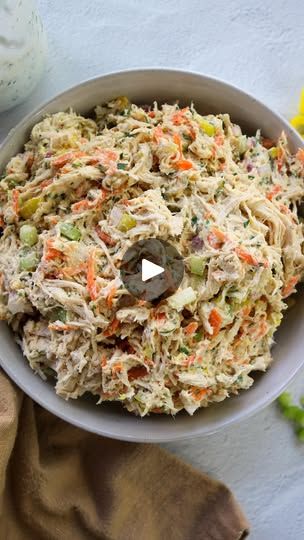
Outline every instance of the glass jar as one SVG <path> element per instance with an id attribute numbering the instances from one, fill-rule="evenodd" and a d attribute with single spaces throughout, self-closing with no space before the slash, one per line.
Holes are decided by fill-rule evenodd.
<path id="1" fill-rule="evenodd" d="M 34 0 L 0 0 L 0 112 L 8 109 L 20 103 L 29 95 L 36 85 L 41 75 L 45 65 L 46 51 L 46 38 L 38 12 Z"/>

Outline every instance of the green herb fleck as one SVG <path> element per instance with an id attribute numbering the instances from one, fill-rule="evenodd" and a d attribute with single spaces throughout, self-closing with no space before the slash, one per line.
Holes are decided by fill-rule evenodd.
<path id="1" fill-rule="evenodd" d="M 120 162 L 118 163 L 117 164 L 117 169 L 121 170 L 125 170 L 127 168 L 127 164 L 125 163 Z"/>

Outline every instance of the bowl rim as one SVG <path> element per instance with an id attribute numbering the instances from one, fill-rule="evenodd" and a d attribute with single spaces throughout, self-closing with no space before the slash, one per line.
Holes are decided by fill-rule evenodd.
<path id="1" fill-rule="evenodd" d="M 258 401 L 228 418 L 222 424 L 201 432 L 194 429 L 190 433 L 186 433 L 181 429 L 180 433 L 172 433 L 168 436 L 154 434 L 150 439 L 147 435 L 140 436 L 131 434 L 119 435 L 119 429 L 110 430 L 105 428 L 97 429 L 78 419 L 76 409 L 73 417 L 63 409 L 58 409 L 55 403 L 51 403 L 41 394 L 37 395 L 34 390 L 26 385 L 3 359 L 0 354 L 0 365 L 10 378 L 31 398 L 37 403 L 61 419 L 80 428 L 98 435 L 131 442 L 150 442 L 157 443 L 173 441 L 178 441 L 211 435 L 249 418 L 262 410 L 277 398 L 280 393 L 285 389 L 303 367 L 304 359 L 301 365 L 294 369 L 290 376 L 273 390 L 266 394 L 263 400 Z M 261 108 L 278 120 L 279 120 L 286 132 L 292 135 L 300 148 L 304 148 L 304 141 L 296 131 L 281 114 L 277 112 L 250 93 L 229 82 L 216 77 L 195 71 L 175 68 L 159 67 L 141 67 L 109 72 L 83 80 L 76 84 L 72 85 L 63 91 L 40 103 L 20 120 L 8 133 L 0 145 L 0 152 L 12 141 L 18 130 L 24 127 L 38 116 L 43 115 L 44 110 L 62 98 L 66 97 L 72 92 L 103 80 L 117 76 L 130 75 L 136 76 L 144 73 L 151 74 L 161 74 L 171 73 L 177 75 L 193 76 L 199 78 L 203 84 L 204 80 L 222 86 L 224 90 L 234 91 L 245 98 L 256 103 Z"/>

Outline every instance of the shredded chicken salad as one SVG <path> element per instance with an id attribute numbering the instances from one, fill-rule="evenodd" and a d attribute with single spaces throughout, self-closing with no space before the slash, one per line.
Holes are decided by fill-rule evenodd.
<path id="1" fill-rule="evenodd" d="M 200 116 L 192 105 L 184 108 L 169 104 L 138 107 L 122 97 L 96 108 L 94 119 L 81 116 L 72 111 L 53 114 L 35 125 L 23 152 L 9 160 L 0 182 L 1 213 L 0 265 L 1 287 L 0 316 L 10 324 L 32 369 L 43 378 L 54 377 L 56 393 L 66 399 L 79 397 L 88 392 L 96 397 L 96 402 L 119 401 L 130 411 L 143 416 L 151 412 L 173 414 L 183 409 L 189 413 L 250 387 L 253 382 L 252 372 L 265 370 L 271 362 L 271 347 L 275 330 L 280 324 L 287 299 L 304 276 L 303 229 L 300 206 L 304 196 L 304 149 L 291 156 L 284 133 L 277 142 L 263 138 L 259 131 L 253 136 L 246 136 L 227 114 Z M 135 241 L 160 237 L 174 246 L 184 259 L 185 269 L 182 284 L 173 295 L 157 303 L 138 300 L 130 295 L 121 281 L 120 266 L 124 253 Z"/>

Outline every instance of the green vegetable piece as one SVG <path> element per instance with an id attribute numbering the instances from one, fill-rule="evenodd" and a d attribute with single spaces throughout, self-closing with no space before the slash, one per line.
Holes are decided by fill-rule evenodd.
<path id="1" fill-rule="evenodd" d="M 244 222 L 243 223 L 244 228 L 247 228 L 250 222 L 249 218 L 248 220 L 247 220 Z"/>
<path id="2" fill-rule="evenodd" d="M 31 246 L 35 245 L 37 243 L 38 239 L 38 235 L 37 230 L 35 226 L 31 225 L 23 224 L 25 225 L 21 226 L 19 234 L 21 242 L 26 245 Z"/>
<path id="3" fill-rule="evenodd" d="M 283 409 L 283 413 L 286 418 L 293 421 L 297 421 L 299 408 L 297 406 L 291 405 L 293 406 L 286 407 Z"/>
<path id="4" fill-rule="evenodd" d="M 35 270 L 38 265 L 39 262 L 37 256 L 35 252 L 32 252 L 27 254 L 20 259 L 20 269 L 26 271 L 31 271 Z"/>
<path id="5" fill-rule="evenodd" d="M 191 219 L 191 223 L 193 227 L 194 226 L 198 223 L 198 218 L 197 216 L 193 216 Z"/>
<path id="6" fill-rule="evenodd" d="M 20 215 L 23 219 L 27 219 L 31 218 L 36 211 L 38 207 L 42 200 L 41 197 L 35 197 L 28 200 L 21 206 L 20 211 Z"/>
<path id="7" fill-rule="evenodd" d="M 202 340 L 203 334 L 200 330 L 199 332 L 197 332 L 194 336 L 194 341 L 199 342 Z"/>
<path id="8" fill-rule="evenodd" d="M 180 352 L 185 354 L 188 355 L 189 355 L 190 352 L 187 347 L 181 346 L 179 349 Z"/>
<path id="9" fill-rule="evenodd" d="M 121 170 L 125 170 L 127 168 L 127 164 L 125 163 L 120 162 L 118 163 L 117 164 L 117 169 Z"/>
<path id="10" fill-rule="evenodd" d="M 304 407 L 304 394 L 302 397 L 301 395 L 300 402 L 301 406 Z"/>
<path id="11" fill-rule="evenodd" d="M 304 443 L 304 428 L 300 428 L 297 432 L 297 436 L 299 441 Z"/>
<path id="12" fill-rule="evenodd" d="M 51 312 L 50 319 L 51 322 L 54 322 L 58 320 L 64 323 L 66 322 L 67 318 L 67 313 L 65 309 L 61 308 L 56 308 Z"/>
<path id="13" fill-rule="evenodd" d="M 203 276 L 205 267 L 205 261 L 202 257 L 196 256 L 191 256 L 189 260 L 189 264 L 190 270 L 191 273 L 199 276 Z"/>
<path id="14" fill-rule="evenodd" d="M 135 218 L 126 213 L 125 212 L 122 216 L 121 220 L 118 227 L 121 232 L 126 232 L 130 230 L 136 226 L 137 222 Z"/>
<path id="15" fill-rule="evenodd" d="M 288 392 L 284 392 L 279 396 L 278 401 L 279 405 L 283 408 L 287 408 L 291 406 L 292 405 L 292 401 L 291 394 Z"/>
<path id="16" fill-rule="evenodd" d="M 72 241 L 79 241 L 81 238 L 81 233 L 79 229 L 75 226 L 70 223 L 64 223 L 60 225 L 60 231 L 61 235 L 68 239 Z"/>

